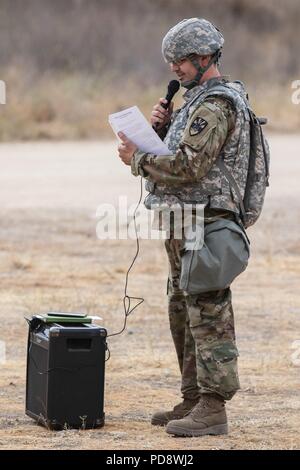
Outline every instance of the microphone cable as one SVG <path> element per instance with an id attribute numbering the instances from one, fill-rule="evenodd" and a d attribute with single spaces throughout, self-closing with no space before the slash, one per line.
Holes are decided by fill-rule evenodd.
<path id="1" fill-rule="evenodd" d="M 142 177 L 140 177 L 140 195 L 139 200 L 135 208 L 133 216 L 135 233 L 136 239 L 136 252 L 133 259 L 131 264 L 127 271 L 125 279 L 124 296 L 123 298 L 124 316 L 125 314 L 123 328 L 118 332 L 107 335 L 107 337 L 115 336 L 121 334 L 125 330 L 128 316 L 139 306 L 144 302 L 144 298 L 136 297 L 132 297 L 127 294 L 129 272 L 130 272 L 136 260 L 139 253 L 139 240 L 137 232 L 136 221 L 136 212 L 141 202 L 142 197 L 143 193 L 142 181 Z M 180 87 L 180 84 L 178 80 L 171 80 L 168 85 L 167 94 L 165 98 L 167 103 L 161 105 L 166 109 L 168 107 L 174 95 L 176 94 Z M 131 300 L 137 300 L 138 302 L 135 306 L 131 308 Z M 109 355 L 107 361 L 110 357 L 110 352 L 107 345 Z M 128 222 L 127 229 L 128 229 L 129 224 Z"/>
<path id="2" fill-rule="evenodd" d="M 144 302 L 144 298 L 139 297 L 135 297 L 129 296 L 127 292 L 128 288 L 128 282 L 129 274 L 138 256 L 140 249 L 140 245 L 138 236 L 137 232 L 136 219 L 136 213 L 139 206 L 141 202 L 143 194 L 143 184 L 142 179 L 143 181 L 142 175 L 140 178 L 140 194 L 138 202 L 136 206 L 133 214 L 134 228 L 136 239 L 136 252 L 130 265 L 126 273 L 125 279 L 124 294 L 123 300 L 124 314 L 124 323 L 122 329 L 118 332 L 107 335 L 107 338 L 121 334 L 125 330 L 128 316 L 139 306 Z M 131 300 L 137 300 L 139 301 L 135 306 L 131 308 Z M 129 226 L 129 221 L 127 225 L 127 231 Z M 106 361 L 110 358 L 110 351 L 109 355 Z"/>

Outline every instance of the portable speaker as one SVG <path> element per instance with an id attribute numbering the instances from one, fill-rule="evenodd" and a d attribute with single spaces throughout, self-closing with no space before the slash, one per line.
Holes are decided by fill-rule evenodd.
<path id="1" fill-rule="evenodd" d="M 80 428 L 85 429 L 104 426 L 105 417 L 104 410 L 104 383 L 106 340 L 107 332 L 104 328 L 88 323 L 45 323 L 33 317 L 29 324 L 27 356 L 26 405 L 26 414 L 50 429 L 57 429 Z"/>

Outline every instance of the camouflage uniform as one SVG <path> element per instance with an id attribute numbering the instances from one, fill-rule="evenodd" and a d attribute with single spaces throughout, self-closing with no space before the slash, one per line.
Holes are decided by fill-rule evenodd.
<path id="1" fill-rule="evenodd" d="M 158 156 L 136 151 L 132 163 L 132 173 L 137 176 L 138 174 L 147 177 L 146 188 L 150 193 L 145 202 L 146 207 L 150 209 L 157 205 L 167 205 L 196 202 L 204 204 L 213 209 L 219 209 L 240 214 L 240 194 L 243 198 L 247 179 L 250 145 L 249 138 L 249 117 L 244 87 L 241 82 L 229 82 L 222 77 L 211 79 L 187 92 L 184 96 L 185 102 L 181 109 L 176 111 L 172 117 L 170 126 L 164 140 L 174 155 Z M 219 165 L 223 161 L 239 186 L 239 195 L 230 184 Z"/>
<path id="2" fill-rule="evenodd" d="M 181 391 L 184 398 L 194 399 L 204 393 L 214 393 L 227 400 L 231 398 L 240 386 L 237 372 L 237 358 L 238 354 L 235 342 L 234 323 L 230 289 L 215 291 L 199 295 L 186 295 L 178 287 L 181 266 L 180 255 L 182 240 L 166 239 L 165 244 L 169 260 L 168 305 L 170 327 L 177 354 L 180 369 L 182 376 Z"/>
<path id="3" fill-rule="evenodd" d="M 150 192 L 145 201 L 147 209 L 185 203 L 201 203 L 205 205 L 205 223 L 210 223 L 220 217 L 225 217 L 234 220 L 240 211 L 238 194 L 229 184 L 219 166 L 220 158 L 234 175 L 242 196 L 245 188 L 249 157 L 249 122 L 246 97 L 243 86 L 240 82 L 231 83 L 221 77 L 209 80 L 188 90 L 184 96 L 185 102 L 182 108 L 173 113 L 169 127 L 165 129 L 165 142 L 174 154 L 166 156 L 158 156 L 136 151 L 131 164 L 132 174 L 136 176 L 140 175 L 146 178 L 146 189 Z M 231 399 L 239 387 L 237 364 L 238 353 L 235 342 L 234 323 L 230 289 L 189 296 L 179 288 L 181 265 L 180 251 L 184 241 L 170 237 L 165 243 L 169 264 L 168 294 L 170 327 L 176 350 L 182 378 L 181 388 L 184 399 L 194 399 L 203 394 L 212 394 L 226 400 Z M 174 33 L 172 29 L 167 39 L 170 57 L 165 54 L 166 60 L 172 61 Z"/>

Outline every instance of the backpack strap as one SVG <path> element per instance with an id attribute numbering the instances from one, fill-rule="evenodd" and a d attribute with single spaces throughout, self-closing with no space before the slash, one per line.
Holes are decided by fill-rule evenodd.
<path id="1" fill-rule="evenodd" d="M 237 195 L 239 201 L 240 211 L 242 216 L 242 220 L 244 221 L 246 216 L 246 213 L 242 196 L 238 186 L 233 176 L 227 168 L 222 158 L 219 158 L 216 162 L 216 164 L 228 181 L 231 187 L 233 187 Z"/>
<path id="2" fill-rule="evenodd" d="M 249 109 L 247 101 L 243 95 L 237 90 L 232 88 L 225 83 L 221 83 L 211 89 L 206 90 L 200 93 L 189 103 L 189 107 L 199 98 L 203 95 L 205 99 L 211 96 L 220 96 L 229 101 L 235 108 L 235 103 L 232 97 L 225 91 L 230 90 L 231 93 L 240 98 L 243 102 L 245 106 L 245 112 L 248 113 Z M 234 190 L 239 200 L 240 214 L 242 222 L 244 223 L 246 219 L 246 213 L 243 199 L 239 188 L 233 176 L 226 166 L 221 156 L 216 160 L 216 164 L 227 180 L 229 184 Z"/>
<path id="3" fill-rule="evenodd" d="M 266 179 L 266 185 L 268 188 L 269 184 L 269 165 L 267 157 L 267 152 L 265 144 L 265 140 L 263 134 L 261 126 L 265 124 L 268 120 L 265 118 L 258 118 L 254 113 L 250 107 L 248 107 L 248 110 L 250 118 L 250 152 L 252 148 L 252 144 L 254 140 L 254 126 L 257 125 L 259 126 L 259 132 L 261 144 L 262 146 L 265 165 L 266 175 L 265 173 Z M 255 158 L 251 159 L 254 165 L 255 161 Z"/>
<path id="4" fill-rule="evenodd" d="M 261 126 L 267 123 L 267 119 L 265 118 L 259 118 L 255 117 L 258 122 L 260 126 L 259 127 L 260 135 L 263 151 L 265 164 L 266 172 L 266 185 L 268 188 L 269 184 L 269 179 L 270 175 L 269 170 L 269 164 L 267 158 L 267 152 L 265 144 L 265 140 L 263 134 Z M 249 109 L 250 118 L 252 123 L 253 123 L 253 118 L 252 114 Z"/>

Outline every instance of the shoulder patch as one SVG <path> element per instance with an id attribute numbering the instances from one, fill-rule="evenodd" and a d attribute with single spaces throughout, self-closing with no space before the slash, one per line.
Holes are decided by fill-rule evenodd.
<path id="1" fill-rule="evenodd" d="M 190 126 L 189 131 L 190 135 L 193 136 L 198 134 L 203 131 L 208 124 L 206 120 L 198 116 L 199 117 L 196 117 Z"/>

